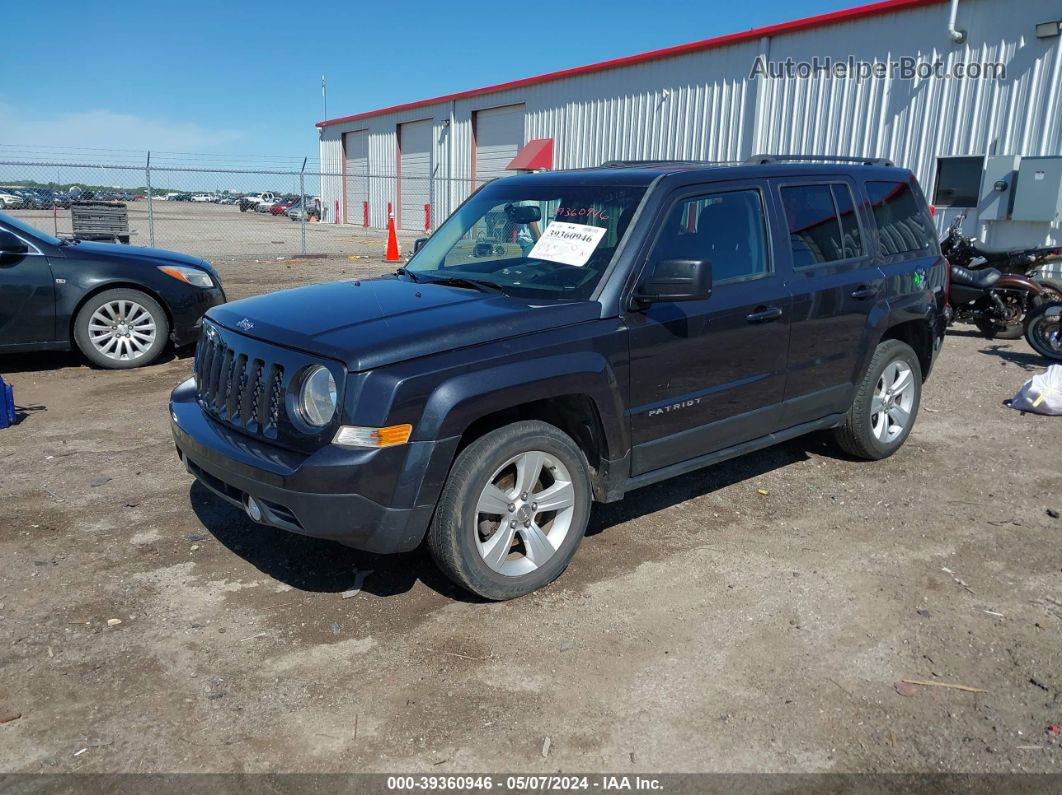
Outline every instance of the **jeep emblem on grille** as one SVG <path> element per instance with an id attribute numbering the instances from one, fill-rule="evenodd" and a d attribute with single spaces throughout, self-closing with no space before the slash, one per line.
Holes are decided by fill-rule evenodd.
<path id="1" fill-rule="evenodd" d="M 254 327 L 254 323 L 247 318 L 244 318 L 236 324 L 240 328 L 245 331 L 250 331 Z"/>

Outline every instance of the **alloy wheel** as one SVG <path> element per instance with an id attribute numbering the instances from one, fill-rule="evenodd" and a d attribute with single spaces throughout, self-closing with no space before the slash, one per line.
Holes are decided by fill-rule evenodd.
<path id="1" fill-rule="evenodd" d="M 570 472 L 558 458 L 541 451 L 527 451 L 514 456 L 496 470 L 482 490 L 476 506 L 475 529 L 478 552 L 492 570 L 507 576 L 519 576 L 536 570 L 552 558 L 569 533 L 575 511 L 575 490 Z"/>
<path id="2" fill-rule="evenodd" d="M 152 348 L 157 336 L 157 327 L 154 319 L 147 309 L 135 301 L 127 299 L 118 299 L 101 305 L 91 316 L 88 326 L 89 339 L 94 348 L 107 358 L 117 361 L 130 361 L 140 358 Z"/>
<path id="3" fill-rule="evenodd" d="M 914 375 L 910 366 L 900 358 L 887 364 L 878 380 L 871 404 L 871 412 L 870 423 L 873 434 L 880 442 L 888 444 L 896 440 L 908 426 L 915 397 Z"/>

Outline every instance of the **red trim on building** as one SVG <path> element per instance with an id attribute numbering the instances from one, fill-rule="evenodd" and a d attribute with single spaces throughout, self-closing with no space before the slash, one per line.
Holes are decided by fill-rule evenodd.
<path id="1" fill-rule="evenodd" d="M 398 105 L 368 112 L 317 122 L 316 127 L 326 127 L 440 103 L 464 99 L 604 71 L 727 46 L 768 37 L 911 9 L 944 3 L 948 0 L 885 0 L 881 2 L 756 29 L 649 52 L 527 78 L 510 82 Z"/>
<path id="2" fill-rule="evenodd" d="M 548 138 L 531 140 L 521 148 L 517 155 L 507 166 L 507 170 L 521 170 L 534 171 L 542 169 L 551 171 L 553 167 L 553 138 Z"/>

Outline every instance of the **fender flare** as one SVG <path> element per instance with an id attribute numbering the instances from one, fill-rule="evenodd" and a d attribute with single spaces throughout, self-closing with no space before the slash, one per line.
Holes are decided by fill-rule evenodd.
<path id="1" fill-rule="evenodd" d="M 603 453 L 613 457 L 620 457 L 629 445 L 629 435 L 625 423 L 620 384 L 608 360 L 602 355 L 587 350 L 536 358 L 528 361 L 510 362 L 452 377 L 438 385 L 431 393 L 417 426 L 416 437 L 423 439 L 443 439 L 462 435 L 473 422 L 484 416 L 535 401 L 569 395 L 586 395 L 593 403 L 601 421 L 606 449 Z"/>

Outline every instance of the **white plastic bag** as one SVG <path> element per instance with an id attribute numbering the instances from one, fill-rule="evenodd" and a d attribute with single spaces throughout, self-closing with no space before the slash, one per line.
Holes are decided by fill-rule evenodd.
<path id="1" fill-rule="evenodd" d="M 1037 375 L 1025 382 L 1011 402 L 1011 407 L 1020 411 L 1051 415 L 1062 415 L 1062 365 L 1052 365 L 1043 373 Z"/>

